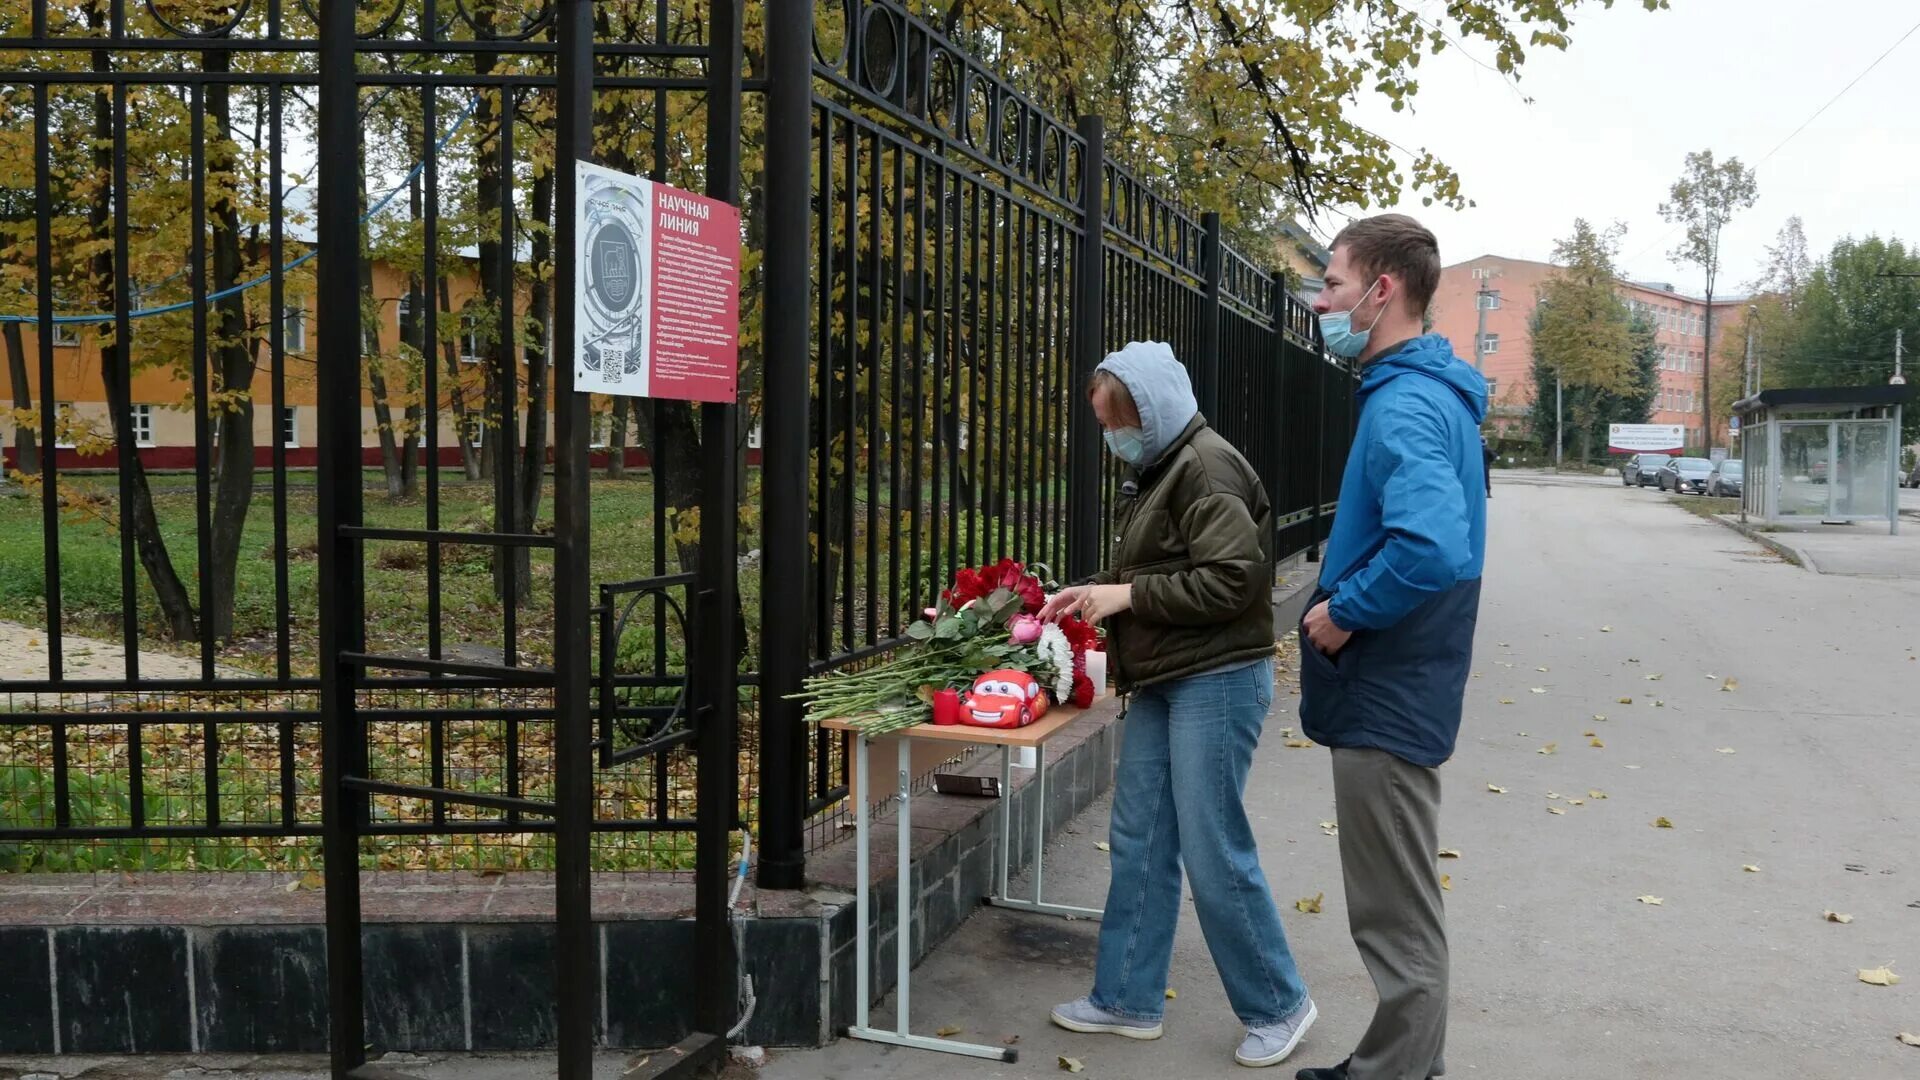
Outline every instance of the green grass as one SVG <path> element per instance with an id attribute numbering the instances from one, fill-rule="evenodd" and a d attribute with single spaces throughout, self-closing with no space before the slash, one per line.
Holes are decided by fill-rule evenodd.
<path id="1" fill-rule="evenodd" d="M 122 623 L 121 554 L 115 481 L 105 477 L 65 477 L 59 543 L 63 629 L 68 634 L 119 640 Z M 218 650 L 220 663 L 241 671 L 272 672 L 278 623 L 275 606 L 277 564 L 271 486 L 257 487 L 242 539 L 236 577 L 233 639 Z M 421 650 L 427 641 L 429 605 L 426 544 L 377 540 L 366 544 L 366 625 L 369 649 Z M 654 556 L 652 483 L 642 476 L 623 480 L 595 479 L 593 489 L 592 581 L 627 581 L 657 573 Z M 504 634 L 504 606 L 494 593 L 491 549 L 477 546 L 443 546 L 439 596 L 444 644 L 498 650 Z M 46 626 L 41 505 L 37 497 L 17 496 L 0 500 L 0 617 L 40 627 Z M 319 607 L 316 492 L 310 485 L 290 482 L 286 495 L 289 640 L 294 674 L 312 674 Z M 154 477 L 155 510 L 174 568 L 197 602 L 198 565 L 196 506 L 191 477 Z M 536 549 L 529 554 L 531 594 L 518 603 L 516 645 L 526 663 L 551 661 L 553 552 Z M 458 471 L 442 474 L 440 527 L 480 531 L 493 529 L 491 481 L 469 482 Z M 142 649 L 198 655 L 197 643 L 169 641 L 145 569 L 136 565 L 135 589 Z M 388 501 L 383 486 L 366 494 L 365 521 L 374 526 L 421 528 L 427 524 L 424 498 Z M 757 623 L 758 577 L 744 573 L 740 581 L 750 627 Z M 550 493 L 537 529 L 551 528 Z M 677 572 L 677 558 L 670 549 L 663 572 Z"/>

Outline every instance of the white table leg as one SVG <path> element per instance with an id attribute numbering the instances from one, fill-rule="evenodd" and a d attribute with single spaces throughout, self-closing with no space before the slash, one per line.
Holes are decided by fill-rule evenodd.
<path id="1" fill-rule="evenodd" d="M 1033 832 L 1034 856 L 1034 885 L 1031 899 L 1017 899 L 1009 896 L 1010 855 L 1013 806 L 1009 749 L 1002 745 L 1002 818 L 1001 841 L 997 858 L 997 891 L 988 901 L 995 906 L 1074 919 L 1101 919 L 1104 910 L 1043 902 L 1045 826 L 1046 822 L 1046 765 L 1044 745 L 1036 747 L 1035 791 L 1034 796 L 1036 803 Z"/>
<path id="2" fill-rule="evenodd" d="M 893 1031 L 870 1027 L 868 962 L 870 953 L 869 900 L 868 740 L 864 736 L 857 738 L 856 764 L 858 791 L 856 814 L 857 872 L 856 905 L 857 1024 L 846 1031 L 849 1038 L 1004 1062 L 1017 1062 L 1017 1049 L 983 1045 L 909 1034 L 910 978 L 912 958 L 911 793 L 911 738 L 899 738 L 898 771 L 898 846 L 896 872 L 897 919 L 896 938 L 896 1019 Z"/>

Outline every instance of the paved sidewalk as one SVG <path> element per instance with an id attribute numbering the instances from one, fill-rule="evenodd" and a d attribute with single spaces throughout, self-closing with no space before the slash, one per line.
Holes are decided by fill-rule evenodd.
<path id="1" fill-rule="evenodd" d="M 1753 523 L 1741 524 L 1737 513 L 1721 515 L 1722 522 L 1738 531 L 1756 533 L 1761 542 L 1778 546 L 1793 555 L 1805 569 L 1827 575 L 1920 581 L 1920 518 L 1903 516 L 1898 535 L 1889 533 L 1886 524 L 1863 522 L 1851 525 L 1761 526 Z"/>
<path id="2" fill-rule="evenodd" d="M 1920 585 L 1806 574 L 1731 532 L 1642 493 L 1576 478 L 1496 477 L 1491 563 L 1469 712 L 1458 755 L 1445 769 L 1444 846 L 1462 853 L 1445 864 L 1455 966 L 1449 1076 L 1513 1080 L 1750 1080 L 1920 1077 L 1920 1052 L 1894 1039 L 1920 1028 L 1920 871 L 1911 785 L 1920 765 L 1910 702 L 1920 683 Z M 1102 1080 L 1178 1080 L 1245 1075 L 1230 1059 L 1239 1036 L 1189 908 L 1177 946 L 1165 1038 L 1151 1044 L 1068 1034 L 1046 1023 L 1046 1008 L 1087 990 L 1097 928 L 993 910 L 982 911 L 915 974 L 915 1030 L 957 1027 L 968 1040 L 1017 1039 L 1022 1061 L 1006 1066 L 845 1041 L 817 1052 L 781 1052 L 762 1074 L 772 1080 L 1061 1076 L 1058 1058 L 1069 1055 Z M 1335 840 L 1317 825 L 1333 817 L 1326 751 L 1283 746 L 1294 703 L 1283 699 L 1260 749 L 1248 796 L 1266 867 L 1322 1018 L 1294 1060 L 1265 1076 L 1341 1059 L 1372 1010 L 1372 988 L 1348 939 Z M 1106 882 L 1105 807 L 1096 807 L 1047 855 L 1049 895 L 1064 902 L 1100 904 Z M 1909 980 L 1891 989 L 1862 985 L 1856 972 L 1888 963 Z M 1291 902 L 1323 892 L 1324 915 L 1297 914 Z M 1822 921 L 1827 908 L 1855 916 L 1850 926 Z"/>

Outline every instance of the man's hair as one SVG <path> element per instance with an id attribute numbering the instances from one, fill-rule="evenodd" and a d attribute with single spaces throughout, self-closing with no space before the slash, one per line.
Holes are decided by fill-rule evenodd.
<path id="1" fill-rule="evenodd" d="M 1329 250 L 1346 246 L 1351 264 L 1369 278 L 1384 274 L 1397 278 L 1416 315 L 1425 312 L 1439 284 L 1441 269 L 1437 240 L 1431 232 L 1412 217 L 1402 214 L 1384 214 L 1352 221 L 1336 235 Z"/>

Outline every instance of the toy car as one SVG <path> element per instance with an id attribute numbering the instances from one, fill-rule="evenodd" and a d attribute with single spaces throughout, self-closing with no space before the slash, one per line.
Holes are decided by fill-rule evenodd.
<path id="1" fill-rule="evenodd" d="M 962 698 L 961 719 L 964 724 L 994 728 L 1019 728 L 1032 723 L 1043 715 L 1049 706 L 1048 696 L 1039 682 L 1027 673 L 1013 670 L 998 670 L 984 673 Z"/>

